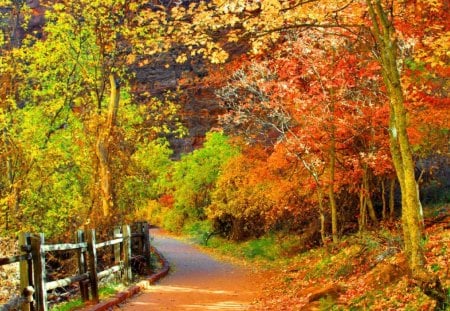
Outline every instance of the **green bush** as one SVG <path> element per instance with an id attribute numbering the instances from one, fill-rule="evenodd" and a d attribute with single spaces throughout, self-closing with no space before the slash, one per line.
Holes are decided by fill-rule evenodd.
<path id="1" fill-rule="evenodd" d="M 162 226 L 166 229 L 173 232 L 181 232 L 182 229 L 184 225 L 186 218 L 186 216 L 181 212 L 175 208 L 173 208 L 168 211 L 163 217 Z"/>
<path id="2" fill-rule="evenodd" d="M 179 161 L 174 162 L 170 168 L 165 180 L 160 185 L 165 188 L 166 194 L 170 194 L 173 198 L 173 207 L 165 217 L 168 218 L 163 221 L 165 227 L 170 230 L 172 227 L 178 231 L 183 227 L 184 223 L 200 221 L 204 221 L 206 218 L 205 208 L 210 205 L 211 199 L 211 192 L 215 188 L 217 179 L 221 172 L 222 167 L 226 164 L 229 159 L 238 153 L 238 149 L 229 143 L 229 138 L 221 133 L 215 132 L 208 133 L 203 147 L 189 154 L 183 155 Z"/>
<path id="3" fill-rule="evenodd" d="M 273 236 L 263 237 L 258 239 L 249 241 L 243 249 L 244 255 L 248 258 L 253 259 L 257 257 L 264 259 L 270 260 L 270 261 L 274 260 L 280 256 L 280 249 L 279 244 Z"/>

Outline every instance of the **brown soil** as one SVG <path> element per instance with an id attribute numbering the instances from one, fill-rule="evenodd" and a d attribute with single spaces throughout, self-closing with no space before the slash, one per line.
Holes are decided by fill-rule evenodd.
<path id="1" fill-rule="evenodd" d="M 151 234 L 154 238 L 153 244 L 168 260 L 172 266 L 170 274 L 142 294 L 130 300 L 119 309 L 126 311 L 155 310 L 248 310 L 259 293 L 264 283 L 262 277 L 253 273 L 249 269 L 226 262 L 220 261 L 202 252 L 196 247 L 168 236 L 159 230 L 152 230 Z"/>

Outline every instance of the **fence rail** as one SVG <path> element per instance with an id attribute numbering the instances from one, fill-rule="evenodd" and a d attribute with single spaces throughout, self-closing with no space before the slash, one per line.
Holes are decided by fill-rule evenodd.
<path id="1" fill-rule="evenodd" d="M 80 293 L 83 301 L 91 300 L 95 302 L 99 301 L 98 288 L 98 281 L 114 273 L 121 272 L 122 280 L 125 284 L 131 282 L 133 278 L 131 266 L 132 256 L 139 255 L 145 259 L 146 268 L 150 268 L 150 247 L 149 224 L 145 222 L 140 222 L 132 224 L 137 230 L 132 233 L 129 225 L 125 225 L 120 228 L 115 228 L 113 239 L 97 243 L 95 230 L 77 231 L 75 237 L 75 243 L 52 244 L 45 244 L 45 234 L 31 234 L 27 233 L 19 235 L 19 246 L 22 254 L 15 256 L 0 259 L 0 266 L 20 262 L 20 285 L 22 296 L 22 311 L 34 311 L 48 311 L 47 291 L 77 283 L 79 284 Z M 52 281 L 47 281 L 46 260 L 46 252 L 67 252 L 76 251 L 78 270 L 76 275 Z M 97 250 L 112 245 L 112 253 L 114 260 L 114 266 L 99 272 L 98 265 Z"/>

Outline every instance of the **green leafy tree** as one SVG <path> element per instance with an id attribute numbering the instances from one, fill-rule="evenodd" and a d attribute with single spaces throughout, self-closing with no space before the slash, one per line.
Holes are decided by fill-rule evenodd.
<path id="1" fill-rule="evenodd" d="M 215 186 L 216 181 L 228 160 L 238 153 L 238 149 L 231 145 L 228 137 L 218 132 L 211 132 L 206 135 L 206 140 L 202 148 L 196 150 L 190 154 L 184 155 L 179 161 L 174 163 L 167 185 L 173 194 L 174 202 L 173 212 L 180 218 L 179 224 L 182 225 L 185 220 L 202 220 L 206 219 L 205 207 L 208 207 L 211 201 L 211 193 Z"/>
<path id="2" fill-rule="evenodd" d="M 5 164 L 0 167 L 6 176 L 3 180 L 1 202 L 8 230 L 13 230 L 33 214 L 40 220 L 33 223 L 35 230 L 45 231 L 53 226 L 60 231 L 70 222 L 77 226 L 88 220 L 92 224 L 117 221 L 132 209 L 125 209 L 118 195 L 126 194 L 119 191 L 128 174 L 137 174 L 136 170 L 131 168 L 133 154 L 163 133 L 181 134 L 181 126 L 175 115 L 179 106 L 168 100 L 149 99 L 146 103 L 137 105 L 130 94 L 128 82 L 131 77 L 128 67 L 141 47 L 135 40 L 149 44 L 157 41 L 159 25 L 147 21 L 160 15 L 137 1 L 59 1 L 48 11 L 43 41 L 28 35 L 18 46 L 11 44 L 0 53 L 2 86 L 1 91 L 0 119 L 2 132 L 1 146 Z M 61 227 L 52 225 L 52 221 L 60 221 Z"/>

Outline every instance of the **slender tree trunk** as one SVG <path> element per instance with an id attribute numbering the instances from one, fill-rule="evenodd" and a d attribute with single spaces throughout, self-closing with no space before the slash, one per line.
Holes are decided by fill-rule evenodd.
<path id="1" fill-rule="evenodd" d="M 360 232 L 365 230 L 367 225 L 367 214 L 366 201 L 366 197 L 364 193 L 364 187 L 361 187 L 359 198 L 360 198 L 360 207 L 358 224 L 359 226 L 359 230 Z"/>
<path id="2" fill-rule="evenodd" d="M 395 213 L 395 186 L 396 182 L 394 177 L 393 177 L 390 182 L 389 195 L 389 217 L 391 221 L 394 219 Z"/>
<path id="3" fill-rule="evenodd" d="M 321 187 L 319 179 L 319 175 L 313 165 L 308 164 L 300 155 L 299 158 L 305 168 L 310 174 L 313 178 L 316 184 L 317 188 L 317 192 L 319 209 L 319 213 L 321 228 L 320 228 L 322 243 L 326 245 L 326 240 L 325 219 L 325 213 L 323 203 L 324 194 Z"/>
<path id="4" fill-rule="evenodd" d="M 330 136 L 331 140 L 331 144 L 329 153 L 330 157 L 330 179 L 328 192 L 330 203 L 331 214 L 332 234 L 332 239 L 334 243 L 337 243 L 339 239 L 338 232 L 337 208 L 336 200 L 334 190 L 335 171 L 336 163 L 336 140 L 335 136 L 334 113 L 334 105 L 333 101 L 330 105 L 331 121 L 331 134 Z"/>
<path id="5" fill-rule="evenodd" d="M 317 192 L 319 208 L 320 222 L 320 230 L 322 243 L 325 245 L 326 243 L 325 221 L 325 217 L 323 203 L 323 196 L 322 191 L 318 186 Z"/>
<path id="6" fill-rule="evenodd" d="M 95 147 L 96 155 L 98 159 L 98 172 L 100 184 L 100 189 L 102 209 L 102 213 L 104 217 L 109 216 L 114 204 L 114 199 L 112 182 L 110 156 L 110 146 L 112 139 L 112 132 L 116 122 L 120 98 L 120 90 L 113 74 L 109 75 L 110 85 L 110 100 L 108 108 L 108 112 L 106 122 L 99 132 Z"/>
<path id="7" fill-rule="evenodd" d="M 383 178 L 381 181 L 381 187 L 382 205 L 382 219 L 383 221 L 386 220 L 387 216 L 387 211 L 386 196 L 385 181 Z"/>
<path id="8" fill-rule="evenodd" d="M 17 225 L 21 222 L 22 214 L 20 207 L 21 196 L 22 184 L 18 179 L 17 175 L 16 177 L 17 172 L 14 168 L 13 159 L 10 155 L 7 156 L 6 165 L 7 175 L 9 187 L 9 197 L 5 213 L 5 229 L 8 230 L 11 228 L 17 228 Z M 10 141 L 5 136 L 6 151 L 8 155 L 13 153 L 10 146 Z"/>
<path id="9" fill-rule="evenodd" d="M 366 197 L 366 201 L 368 213 L 371 220 L 374 225 L 378 225 L 378 221 L 371 197 L 371 192 L 369 180 L 369 175 L 367 167 L 365 164 L 364 169 L 363 181 L 364 189 L 365 189 L 364 193 Z"/>

